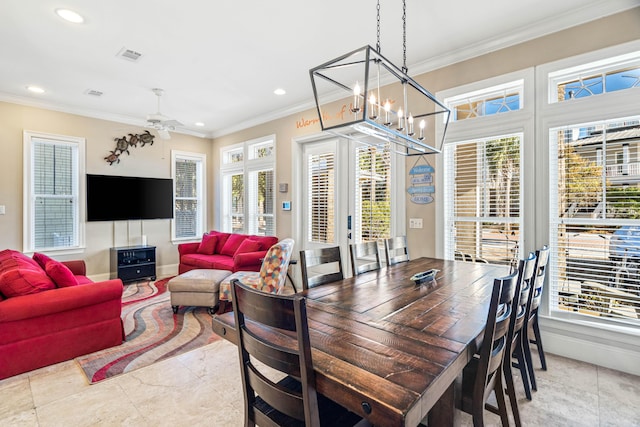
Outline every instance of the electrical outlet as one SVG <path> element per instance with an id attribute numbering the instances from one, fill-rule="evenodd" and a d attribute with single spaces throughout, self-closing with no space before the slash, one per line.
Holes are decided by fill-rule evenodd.
<path id="1" fill-rule="evenodd" d="M 421 218 L 410 218 L 409 223 L 409 228 L 414 229 L 419 229 L 423 228 L 423 219 Z"/>

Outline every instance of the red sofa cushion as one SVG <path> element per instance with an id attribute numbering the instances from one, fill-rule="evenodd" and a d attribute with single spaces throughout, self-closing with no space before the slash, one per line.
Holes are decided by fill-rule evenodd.
<path id="1" fill-rule="evenodd" d="M 12 268 L 17 267 L 30 266 L 36 269 L 41 269 L 37 262 L 20 252 L 13 250 L 8 249 L 6 250 L 0 251 L 0 272 L 3 272 Z"/>
<path id="2" fill-rule="evenodd" d="M 45 255 L 45 254 L 37 252 L 33 254 L 32 259 L 37 262 L 38 265 L 44 270 L 46 269 L 46 265 L 48 261 L 52 260 L 49 256 Z"/>
<path id="3" fill-rule="evenodd" d="M 65 287 L 74 286 L 78 285 L 78 281 L 70 269 L 65 265 L 55 260 L 51 259 L 46 263 L 45 270 L 48 276 L 53 280 L 58 288 Z"/>
<path id="4" fill-rule="evenodd" d="M 218 252 L 222 255 L 226 255 L 232 257 L 233 257 L 238 248 L 241 244 L 249 236 L 242 234 L 231 234 L 228 238 L 224 246 L 220 252 Z"/>
<path id="5" fill-rule="evenodd" d="M 0 275 L 0 291 L 4 296 L 8 298 L 37 293 L 56 288 L 55 284 L 43 270 L 30 267 L 26 264 L 25 266 L 12 268 L 2 272 Z"/>
<path id="6" fill-rule="evenodd" d="M 259 250 L 267 251 L 269 248 L 277 243 L 278 243 L 278 238 L 274 236 L 262 236 L 252 235 L 254 236 L 249 236 L 248 239 L 259 242 L 261 246 Z"/>
<path id="7" fill-rule="evenodd" d="M 231 233 L 220 232 L 212 230 L 209 234 L 216 237 L 217 238 L 217 242 L 216 247 L 214 254 L 221 254 L 222 249 L 231 235 Z"/>
<path id="8" fill-rule="evenodd" d="M 190 266 L 201 269 L 214 269 L 233 270 L 234 262 L 232 257 L 217 254 L 215 255 L 191 254 L 187 254 L 182 256 L 182 262 L 186 263 Z"/>
<path id="9" fill-rule="evenodd" d="M 216 246 L 218 241 L 218 237 L 211 234 L 205 233 L 197 249 L 197 253 L 202 254 L 207 254 L 211 255 L 215 253 Z"/>
<path id="10" fill-rule="evenodd" d="M 252 240 L 246 239 L 245 240 L 241 242 L 234 254 L 234 258 L 235 258 L 240 254 L 258 251 L 262 248 L 260 242 Z"/>

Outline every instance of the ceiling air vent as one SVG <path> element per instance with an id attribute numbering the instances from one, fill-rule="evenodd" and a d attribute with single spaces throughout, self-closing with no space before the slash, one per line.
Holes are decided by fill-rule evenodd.
<path id="1" fill-rule="evenodd" d="M 85 94 L 97 97 L 99 97 L 103 95 L 103 92 L 97 90 L 89 89 L 85 91 Z"/>
<path id="2" fill-rule="evenodd" d="M 125 48 L 123 48 L 118 52 L 117 56 L 122 58 L 133 62 L 137 62 L 139 58 L 143 55 L 142 54 L 133 50 Z"/>

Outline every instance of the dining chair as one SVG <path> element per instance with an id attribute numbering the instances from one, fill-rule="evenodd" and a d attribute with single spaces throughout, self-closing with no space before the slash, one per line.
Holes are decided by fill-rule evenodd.
<path id="1" fill-rule="evenodd" d="M 531 299 L 530 297 L 533 281 L 536 256 L 532 251 L 527 258 L 519 261 L 518 270 L 518 275 L 512 313 L 509 323 L 503 367 L 505 386 L 512 410 L 516 427 L 520 427 L 522 425 L 519 412 L 514 383 L 513 368 L 515 367 L 519 368 L 521 376 L 527 376 L 527 370 L 522 349 L 522 332 Z M 512 363 L 513 358 L 517 358 L 517 363 Z"/>
<path id="2" fill-rule="evenodd" d="M 242 284 L 236 278 L 232 282 L 232 299 L 244 396 L 244 410 L 245 426 L 280 426 L 285 425 L 314 426 L 341 426 L 366 425 L 359 416 L 317 392 L 312 358 L 305 298 L 299 295 L 286 296 L 262 292 Z"/>
<path id="3" fill-rule="evenodd" d="M 339 247 L 327 247 L 325 248 L 310 249 L 300 251 L 300 259 L 303 291 L 313 287 L 341 280 L 344 278 L 341 254 Z"/>
<path id="4" fill-rule="evenodd" d="M 390 238 L 384 240 L 385 248 L 385 253 L 387 265 L 390 266 L 403 262 L 409 261 L 409 253 L 407 243 L 406 236 L 398 236 Z"/>
<path id="5" fill-rule="evenodd" d="M 546 359 L 543 348 L 538 320 L 538 312 L 541 301 L 548 262 L 550 254 L 550 248 L 545 244 L 542 248 L 536 251 L 537 260 L 534 269 L 534 284 L 532 290 L 531 302 L 529 311 L 523 327 L 524 338 L 523 350 L 529 375 L 528 376 L 528 382 L 523 375 L 523 380 L 526 393 L 530 385 L 532 390 L 537 390 L 537 386 L 533 367 L 531 349 L 529 344 L 535 344 L 541 362 L 542 370 L 547 371 Z M 531 400 L 530 391 L 528 393 L 528 399 Z M 533 333 L 533 338 L 528 334 Z"/>
<path id="6" fill-rule="evenodd" d="M 484 408 L 499 415 L 503 426 L 509 425 L 503 385 L 503 372 L 502 368 L 507 339 L 507 335 L 513 307 L 514 297 L 518 280 L 517 270 L 508 276 L 494 279 L 492 292 L 481 346 L 478 352 L 465 367 L 461 379 L 456 381 L 456 403 L 459 409 L 472 415 L 474 426 L 484 426 Z M 495 395 L 498 407 L 487 403 L 492 391 Z"/>
<path id="7" fill-rule="evenodd" d="M 374 241 L 365 242 L 350 244 L 350 256 L 353 275 L 357 275 L 371 271 L 380 269 L 381 267 L 378 242 Z"/>

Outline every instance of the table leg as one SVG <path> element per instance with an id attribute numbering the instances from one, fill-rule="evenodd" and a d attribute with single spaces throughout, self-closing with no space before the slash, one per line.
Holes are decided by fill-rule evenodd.
<path id="1" fill-rule="evenodd" d="M 454 383 L 452 383 L 443 394 L 438 401 L 429 412 L 428 417 L 428 426 L 449 426 L 460 425 L 456 422 L 458 421 L 455 408 L 455 400 Z"/>

